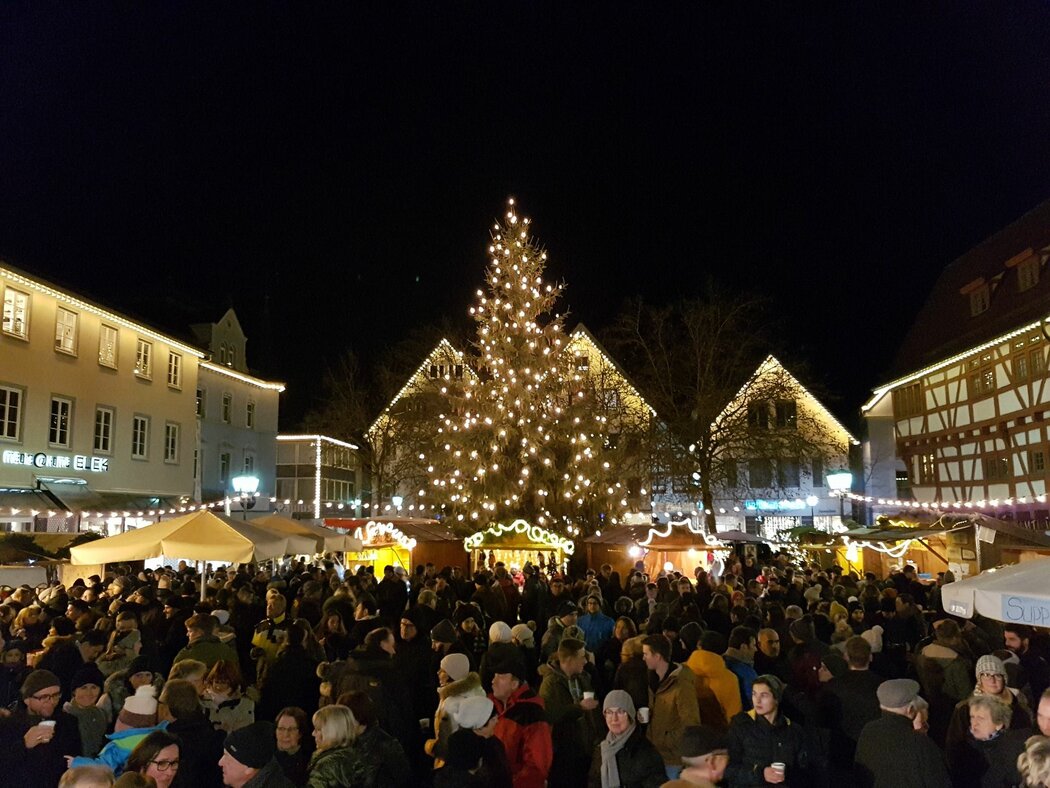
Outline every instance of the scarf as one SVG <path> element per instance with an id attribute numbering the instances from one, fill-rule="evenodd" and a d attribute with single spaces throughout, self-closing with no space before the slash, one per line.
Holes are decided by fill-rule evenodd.
<path id="1" fill-rule="evenodd" d="M 609 732 L 600 745 L 601 755 L 601 767 L 600 772 L 602 788 L 620 788 L 621 783 L 616 758 L 617 753 L 623 748 L 636 729 L 636 723 L 632 720 L 629 726 L 623 733 L 616 735 Z"/>

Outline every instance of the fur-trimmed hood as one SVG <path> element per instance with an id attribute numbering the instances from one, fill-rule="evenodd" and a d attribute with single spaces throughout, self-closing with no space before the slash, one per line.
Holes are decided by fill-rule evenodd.
<path id="1" fill-rule="evenodd" d="M 479 674 L 472 671 L 467 676 L 460 680 L 451 682 L 438 689 L 439 697 L 443 701 L 453 697 L 464 696 L 474 694 L 479 694 L 484 695 Z"/>

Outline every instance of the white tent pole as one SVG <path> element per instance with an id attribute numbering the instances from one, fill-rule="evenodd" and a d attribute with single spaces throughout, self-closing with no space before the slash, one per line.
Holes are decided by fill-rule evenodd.
<path id="1" fill-rule="evenodd" d="M 205 597 L 205 593 L 207 578 L 207 565 L 206 561 L 201 561 L 201 586 L 200 601 L 204 603 Z"/>

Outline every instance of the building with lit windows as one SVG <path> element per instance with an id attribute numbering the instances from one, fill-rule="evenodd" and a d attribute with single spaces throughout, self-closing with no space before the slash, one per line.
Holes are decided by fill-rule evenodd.
<path id="1" fill-rule="evenodd" d="M 210 359 L 202 361 L 195 391 L 195 404 L 199 430 L 199 445 L 195 460 L 195 476 L 197 497 L 205 502 L 233 495 L 232 478 L 243 475 L 259 478 L 258 499 L 267 501 L 278 494 L 275 475 L 279 396 L 284 389 L 283 383 L 264 380 L 248 374 L 246 338 L 232 307 L 215 323 L 194 324 L 191 328 L 196 339 L 209 351 Z M 238 509 L 241 503 L 235 497 L 231 508 Z"/>
<path id="2" fill-rule="evenodd" d="M 194 494 L 193 455 L 197 436 L 194 394 L 204 353 L 193 346 L 39 279 L 0 263 L 0 294 L 3 310 L 0 325 L 0 530 L 76 530 L 78 526 L 94 526 L 191 501 Z M 91 510 L 91 516 L 69 515 Z"/>
<path id="3" fill-rule="evenodd" d="M 361 491 L 364 479 L 358 448 L 355 444 L 320 435 L 277 435 L 276 440 L 276 509 L 287 516 L 299 519 L 318 519 L 326 517 L 360 516 L 362 511 Z"/>
<path id="4" fill-rule="evenodd" d="M 980 511 L 1002 520 L 1012 520 L 1045 530 L 1050 514 L 1046 501 L 1050 435 L 1050 381 L 1047 374 L 1047 350 L 1050 343 L 1050 277 L 1045 274 L 1050 256 L 1050 204 L 1049 200 L 961 256 L 943 271 L 900 348 L 889 381 L 876 388 L 863 409 L 870 437 L 865 449 L 867 492 L 875 512 L 895 512 L 916 507 L 935 513 Z"/>

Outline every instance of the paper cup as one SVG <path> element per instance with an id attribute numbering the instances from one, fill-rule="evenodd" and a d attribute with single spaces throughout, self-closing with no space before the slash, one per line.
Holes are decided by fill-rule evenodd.
<path id="1" fill-rule="evenodd" d="M 650 715 L 650 711 L 649 707 L 642 707 L 638 709 L 638 721 L 645 724 L 649 722 Z"/>
<path id="2" fill-rule="evenodd" d="M 588 700 L 592 700 L 596 697 L 594 692 L 584 692 L 583 695 L 583 699 Z"/>
<path id="3" fill-rule="evenodd" d="M 42 727 L 47 727 L 54 728 L 56 724 L 56 720 L 45 720 L 37 724 Z"/>
<path id="4" fill-rule="evenodd" d="M 782 774 L 785 772 L 785 764 L 782 762 L 775 762 L 770 765 L 774 770 Z"/>

